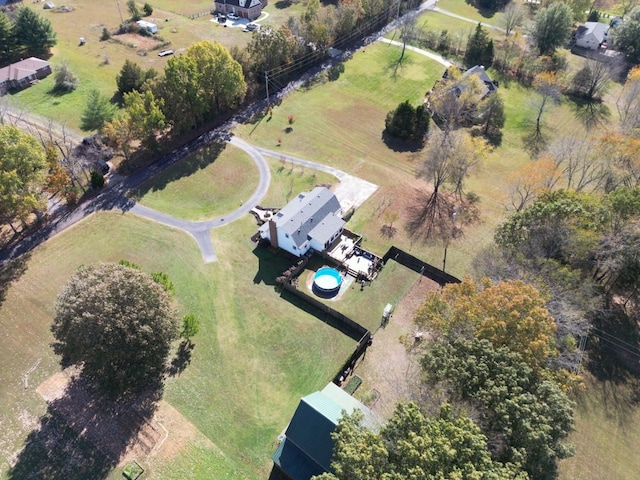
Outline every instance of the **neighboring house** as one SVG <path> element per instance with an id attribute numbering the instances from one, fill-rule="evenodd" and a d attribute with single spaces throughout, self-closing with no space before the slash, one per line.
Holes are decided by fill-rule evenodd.
<path id="1" fill-rule="evenodd" d="M 0 96 L 12 89 L 16 89 L 28 87 L 35 81 L 44 78 L 53 72 L 49 62 L 33 57 L 28 58 L 0 69 Z"/>
<path id="2" fill-rule="evenodd" d="M 579 26 L 575 34 L 575 45 L 578 47 L 594 50 L 598 50 L 603 43 L 607 39 L 607 35 L 609 28 L 607 24 L 596 22 L 586 22 L 583 26 Z"/>
<path id="3" fill-rule="evenodd" d="M 483 85 L 482 96 L 483 98 L 490 94 L 494 93 L 498 87 L 498 82 L 494 82 L 488 75 L 486 71 L 484 66 L 478 65 L 470 68 L 463 73 L 463 77 L 471 75 L 474 75 L 478 77 L 484 86 Z"/>
<path id="4" fill-rule="evenodd" d="M 268 221 L 259 228 L 259 234 L 262 239 L 269 240 L 272 246 L 282 249 L 297 256 L 302 256 L 311 249 L 321 252 L 325 251 L 342 232 L 345 224 L 341 217 L 342 211 L 339 201 L 333 193 L 325 187 L 317 187 L 310 192 L 301 193 L 280 210 Z"/>
<path id="5" fill-rule="evenodd" d="M 233 13 L 242 18 L 245 18 L 251 21 L 260 17 L 263 8 L 267 6 L 269 0 L 215 0 L 215 12 L 225 14 Z"/>
<path id="6" fill-rule="evenodd" d="M 364 415 L 362 425 L 377 431 L 382 422 L 366 407 L 335 384 L 329 383 L 322 391 L 316 392 L 302 398 L 285 432 L 283 440 L 272 457 L 275 466 L 291 480 L 309 480 L 312 476 L 331 471 L 330 466 L 334 443 L 330 436 L 342 417 L 344 411 L 350 414 L 359 409 Z"/>

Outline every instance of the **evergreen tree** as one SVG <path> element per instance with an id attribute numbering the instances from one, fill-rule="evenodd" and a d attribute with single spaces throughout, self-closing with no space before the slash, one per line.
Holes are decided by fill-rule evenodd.
<path id="1" fill-rule="evenodd" d="M 15 36 L 13 24 L 7 15 L 0 11 L 0 61 L 10 58 L 15 48 Z"/>
<path id="2" fill-rule="evenodd" d="M 394 111 L 388 113 L 385 122 L 385 126 L 388 133 L 409 140 L 421 141 L 428 132 L 430 117 L 429 111 L 422 105 L 415 108 L 407 101 L 400 103 Z"/>
<path id="3" fill-rule="evenodd" d="M 464 62 L 467 67 L 472 67 L 476 65 L 482 65 L 486 67 L 490 66 L 493 61 L 493 43 L 487 32 L 480 23 L 478 23 L 476 29 L 469 39 L 464 57 Z"/>
<path id="4" fill-rule="evenodd" d="M 142 69 L 138 64 L 127 59 L 120 72 L 115 79 L 118 87 L 118 91 L 122 94 L 128 93 L 134 91 L 134 90 L 139 91 L 146 79 L 145 74 Z"/>
<path id="5" fill-rule="evenodd" d="M 101 95 L 99 91 L 94 89 L 89 92 L 85 109 L 81 119 L 81 128 L 84 130 L 100 130 L 104 124 L 112 119 L 115 113 L 115 109 L 109 102 L 108 97 Z"/>
<path id="6" fill-rule="evenodd" d="M 24 48 L 31 53 L 48 53 L 50 49 L 57 43 L 56 36 L 49 20 L 40 16 L 28 7 L 22 7 L 18 9 L 15 19 L 15 35 L 18 46 Z"/>

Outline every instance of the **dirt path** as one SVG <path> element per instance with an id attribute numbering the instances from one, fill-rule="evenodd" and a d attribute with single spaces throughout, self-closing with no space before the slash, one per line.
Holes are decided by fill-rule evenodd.
<path id="1" fill-rule="evenodd" d="M 440 289 L 438 284 L 423 276 L 409 291 L 397 306 L 386 328 L 377 330 L 374 335 L 374 340 L 372 345 L 367 351 L 365 359 L 356 369 L 355 373 L 363 379 L 362 391 L 360 395 L 364 395 L 373 390 L 379 392 L 379 397 L 370 408 L 384 417 L 389 418 L 398 402 L 411 399 L 411 393 L 416 391 L 416 385 L 419 379 L 419 368 L 417 359 L 412 356 L 401 341 L 401 337 L 406 335 L 412 342 L 414 333 L 413 319 L 415 312 L 423 301 L 427 292 Z"/>

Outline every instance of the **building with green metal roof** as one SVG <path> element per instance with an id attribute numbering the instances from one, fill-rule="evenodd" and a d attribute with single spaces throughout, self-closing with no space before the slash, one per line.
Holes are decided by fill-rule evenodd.
<path id="1" fill-rule="evenodd" d="M 341 418 L 344 412 L 353 413 L 356 409 L 361 411 L 364 415 L 363 424 L 375 430 L 381 425 L 381 421 L 372 411 L 339 387 L 333 383 L 329 383 L 322 391 L 315 392 L 302 398 L 285 432 L 283 440 L 272 457 L 275 465 L 287 476 L 292 480 L 309 480 L 312 476 L 331 471 L 330 466 L 334 443 L 330 436 Z"/>

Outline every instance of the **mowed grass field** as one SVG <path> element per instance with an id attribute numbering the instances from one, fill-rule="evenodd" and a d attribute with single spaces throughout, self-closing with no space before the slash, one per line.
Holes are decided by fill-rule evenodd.
<path id="1" fill-rule="evenodd" d="M 0 444 L 2 455 L 2 475 L 6 476 L 9 461 L 20 448 L 26 436 L 35 428 L 47 405 L 33 389 L 59 368 L 50 348 L 51 336 L 49 332 L 56 295 L 61 287 L 80 264 L 127 259 L 138 264 L 145 271 L 165 271 L 176 285 L 176 299 L 182 313 L 193 312 L 202 322 L 191 364 L 181 375 L 168 382 L 164 398 L 181 412 L 215 448 L 208 448 L 206 442 L 191 441 L 186 447 L 186 454 L 197 459 L 194 465 L 182 458 L 176 465 L 163 465 L 161 458 L 154 459 L 157 470 L 170 473 L 153 478 L 187 478 L 170 472 L 201 471 L 199 478 L 266 478 L 275 438 L 286 425 L 300 397 L 320 388 L 330 380 L 355 346 L 353 341 L 278 297 L 273 285 L 274 277 L 288 264 L 282 258 L 257 249 L 248 239 L 257 226 L 250 215 L 228 227 L 214 231 L 213 240 L 219 259 L 217 263 L 205 265 L 193 240 L 187 235 L 126 214 L 103 213 L 95 215 L 40 247 L 26 262 L 26 271 L 9 289 L 0 310 L 0 329 L 3 335 L 3 347 L 0 353 L 0 409 L 3 434 Z M 23 387 L 23 376 L 39 358 L 41 362 L 29 377 L 29 389 Z"/>
<path id="2" fill-rule="evenodd" d="M 214 143 L 198 150 L 172 166 L 141 186 L 133 194 L 143 205 L 179 218 L 198 221 L 216 217 L 232 211 L 252 195 L 258 184 L 258 173 L 257 168 L 249 156 L 243 151 L 231 145 Z"/>

